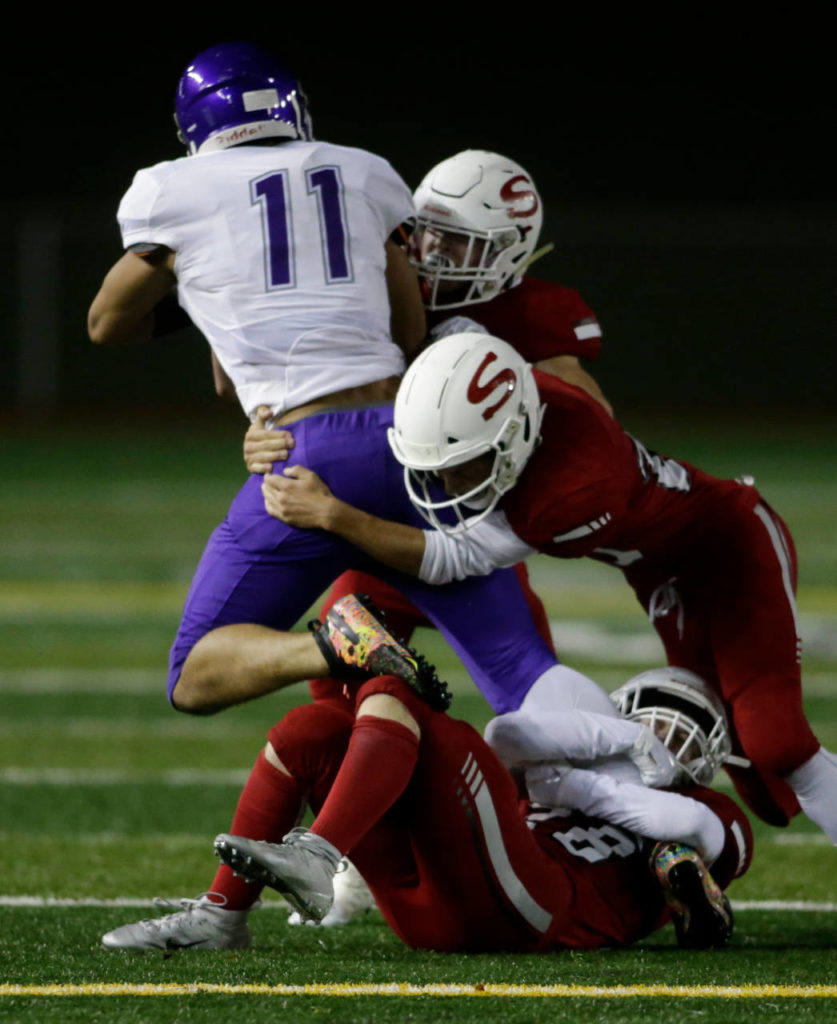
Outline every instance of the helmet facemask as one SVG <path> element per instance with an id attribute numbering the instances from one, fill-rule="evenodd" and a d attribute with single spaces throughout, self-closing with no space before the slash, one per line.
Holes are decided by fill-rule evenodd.
<path id="1" fill-rule="evenodd" d="M 515 277 L 515 264 L 524 262 L 529 250 L 523 228 L 513 227 L 484 231 L 457 228 L 422 217 L 418 217 L 412 254 L 421 285 L 426 307 L 433 310 L 459 307 L 487 301 L 512 284 Z"/>
<path id="2" fill-rule="evenodd" d="M 500 154 L 482 150 L 466 150 L 442 162 L 429 171 L 414 194 L 418 225 L 412 254 L 425 294 L 425 303 L 429 309 L 444 309 L 487 301 L 518 282 L 533 259 L 543 219 L 541 200 L 529 175 L 519 164 Z M 428 243 L 428 233 L 437 236 L 433 245 Z"/>
<path id="3" fill-rule="evenodd" d="M 650 670 L 630 680 L 610 695 L 623 716 L 647 726 L 671 752 L 679 768 L 679 775 L 674 781 L 675 785 L 709 785 L 720 767 L 726 763 L 748 765 L 747 760 L 732 756 L 732 743 L 725 710 L 719 698 L 700 677 L 687 670 L 673 667 Z"/>
<path id="4" fill-rule="evenodd" d="M 434 470 L 421 470 L 405 466 L 404 473 L 405 486 L 412 503 L 431 526 L 445 533 L 455 534 L 470 528 L 493 512 L 503 495 L 514 486 L 523 467 L 515 464 L 514 453 L 510 448 L 512 440 L 521 428 L 531 430 L 528 415 L 521 409 L 522 418 L 510 417 L 505 421 L 497 438 L 480 452 L 476 452 L 467 459 L 451 462 Z M 440 486 L 440 470 L 464 464 L 494 452 L 487 475 L 464 493 L 437 498 Z M 437 514 L 451 509 L 457 521 L 451 525 Z"/>
<path id="5" fill-rule="evenodd" d="M 656 706 L 640 712 L 631 717 L 647 726 L 672 754 L 678 766 L 678 775 L 673 781 L 673 785 L 710 785 L 719 765 L 713 756 L 712 743 L 702 728 L 687 714 L 661 706 Z"/>

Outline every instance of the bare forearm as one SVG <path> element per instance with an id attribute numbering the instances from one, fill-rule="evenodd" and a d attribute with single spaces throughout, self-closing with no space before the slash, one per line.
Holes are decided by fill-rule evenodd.
<path id="1" fill-rule="evenodd" d="M 410 575 L 418 575 L 425 550 L 424 532 L 416 527 L 382 519 L 333 498 L 328 505 L 323 518 L 323 528 L 338 535 L 382 563 Z"/>
<path id="2" fill-rule="evenodd" d="M 155 324 L 155 308 L 170 292 L 176 281 L 172 268 L 175 254 L 162 248 L 144 257 L 128 251 L 109 271 L 91 305 L 88 315 L 88 334 L 95 344 L 118 344 L 148 341 L 153 336 Z"/>
<path id="3" fill-rule="evenodd" d="M 146 343 L 153 337 L 155 320 L 153 311 L 138 319 L 125 315 L 122 309 L 111 309 L 100 311 L 93 306 L 88 317 L 88 332 L 91 339 L 95 344 L 108 344 L 112 345 Z"/>
<path id="4" fill-rule="evenodd" d="M 386 245 L 387 258 L 386 279 L 391 311 L 391 330 L 393 339 L 406 355 L 409 362 L 415 356 L 426 336 L 427 329 L 426 316 L 416 273 L 405 252 L 393 243 L 389 241 Z"/>
<path id="5" fill-rule="evenodd" d="M 225 399 L 232 400 L 236 399 L 236 393 L 234 384 L 221 365 L 213 351 L 211 351 L 211 360 L 213 375 L 213 380 L 216 394 L 220 397 Z"/>
<path id="6" fill-rule="evenodd" d="M 422 530 L 405 524 L 388 521 L 370 514 L 340 500 L 314 472 L 303 466 L 295 465 L 287 468 L 280 474 L 268 474 L 263 478 L 262 489 L 266 511 L 282 521 L 299 529 L 322 529 L 336 534 L 382 563 L 409 574 L 419 575 L 425 549 L 425 536 Z"/>

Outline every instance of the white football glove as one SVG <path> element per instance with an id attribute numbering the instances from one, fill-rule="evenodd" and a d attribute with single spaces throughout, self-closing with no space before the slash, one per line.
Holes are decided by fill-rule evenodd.
<path id="1" fill-rule="evenodd" d="M 463 333 L 488 333 L 485 327 L 471 318 L 463 316 L 453 316 L 443 320 L 429 331 L 431 340 L 436 341 L 451 335 Z"/>
<path id="2" fill-rule="evenodd" d="M 643 784 L 650 787 L 659 788 L 675 784 L 680 773 L 679 765 L 673 755 L 650 729 L 643 725 L 629 753 L 630 758 L 639 770 Z"/>
<path id="3" fill-rule="evenodd" d="M 553 762 L 534 765 L 526 769 L 524 775 L 526 789 L 531 803 L 549 807 L 563 807 L 559 797 L 559 788 L 562 781 L 573 769 L 567 762 Z"/>

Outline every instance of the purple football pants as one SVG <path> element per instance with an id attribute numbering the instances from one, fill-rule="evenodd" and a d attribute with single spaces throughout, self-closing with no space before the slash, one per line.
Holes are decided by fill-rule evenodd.
<path id="1" fill-rule="evenodd" d="M 294 529 L 265 513 L 259 476 L 251 476 L 234 500 L 226 517 L 210 537 L 187 595 L 182 620 L 170 654 L 169 700 L 188 653 L 201 637 L 217 627 L 248 622 L 284 631 L 292 627 L 338 575 L 350 568 L 361 568 L 388 581 L 407 596 L 442 632 L 495 712 L 515 710 L 534 681 L 557 661 L 537 630 L 513 569 L 442 586 L 431 586 L 381 566 L 338 537 L 323 531 Z M 286 465 L 300 464 L 316 471 L 338 497 L 377 516 L 422 527 L 426 525 L 409 501 L 403 482 L 403 471 L 390 452 L 385 431 L 392 421 L 392 405 L 327 412 L 291 424 L 295 442 Z"/>

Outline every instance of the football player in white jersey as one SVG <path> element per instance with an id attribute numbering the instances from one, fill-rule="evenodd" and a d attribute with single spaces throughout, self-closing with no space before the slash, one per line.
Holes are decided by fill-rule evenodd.
<path id="1" fill-rule="evenodd" d="M 118 216 L 126 251 L 107 276 L 89 311 L 89 333 L 96 343 L 150 339 L 167 297 L 175 285 L 178 303 L 209 341 L 220 372 L 230 379 L 246 414 L 269 405 L 275 424 L 294 424 L 294 458 L 316 469 L 349 499 L 381 517 L 417 521 L 385 439 L 397 383 L 408 356 L 424 338 L 426 326 L 417 280 L 402 247 L 391 239 L 415 211 L 409 189 L 385 160 L 363 151 L 312 140 L 306 95 L 275 56 L 249 43 L 217 45 L 195 57 L 182 76 L 176 96 L 176 122 L 189 155 L 139 171 L 120 205 Z M 327 535 L 290 529 L 266 514 L 257 476 L 243 487 L 208 543 L 192 584 L 170 659 L 169 698 L 177 709 L 203 715 L 328 671 L 328 663 L 310 635 L 287 632 L 336 576 L 359 561 L 358 551 Z M 537 632 L 515 576 L 504 571 L 491 580 L 440 591 L 404 578 L 397 585 L 441 628 L 497 711 L 510 710 L 544 672 L 557 668 L 553 652 Z"/>

